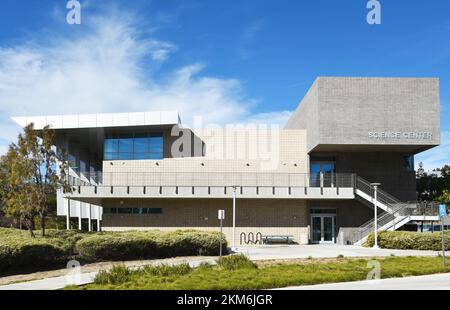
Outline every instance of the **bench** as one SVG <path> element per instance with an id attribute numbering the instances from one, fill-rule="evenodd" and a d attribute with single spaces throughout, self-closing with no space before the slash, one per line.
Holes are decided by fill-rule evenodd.
<path id="1" fill-rule="evenodd" d="M 294 236 L 290 235 L 264 235 L 266 236 L 262 236 L 262 239 L 264 244 L 273 243 L 279 243 L 283 242 L 284 243 L 291 244 L 293 241 Z"/>

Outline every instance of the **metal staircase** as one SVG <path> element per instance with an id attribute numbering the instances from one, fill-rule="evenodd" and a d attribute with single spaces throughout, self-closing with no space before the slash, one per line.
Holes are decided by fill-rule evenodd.
<path id="1" fill-rule="evenodd" d="M 417 203 L 406 202 L 402 202 L 386 192 L 378 188 L 377 193 L 377 207 L 384 211 L 378 214 L 377 222 L 379 231 L 393 231 L 412 221 L 412 216 L 419 215 Z M 374 206 L 374 190 L 370 183 L 357 175 L 355 185 L 355 195 L 361 198 L 360 200 L 364 200 Z M 356 242 L 355 245 L 362 245 L 367 239 L 369 235 L 374 229 L 374 220 L 372 219 L 362 225 L 357 229 L 355 238 Z"/>

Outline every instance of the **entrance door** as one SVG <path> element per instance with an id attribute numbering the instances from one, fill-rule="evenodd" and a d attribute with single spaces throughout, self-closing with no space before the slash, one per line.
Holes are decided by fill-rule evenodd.
<path id="1" fill-rule="evenodd" d="M 334 215 L 311 215 L 311 243 L 335 243 L 335 225 L 334 221 L 335 217 Z"/>

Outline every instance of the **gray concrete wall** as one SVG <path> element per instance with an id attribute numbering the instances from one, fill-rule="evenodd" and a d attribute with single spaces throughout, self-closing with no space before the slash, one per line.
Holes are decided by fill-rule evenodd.
<path id="1" fill-rule="evenodd" d="M 337 214 L 336 225 L 337 231 L 341 228 L 354 227 L 358 227 L 369 220 L 373 218 L 373 211 L 372 209 L 356 200 L 346 200 L 342 201 L 334 200 L 331 201 L 327 200 L 312 200 L 307 202 L 309 212 L 312 209 L 336 209 Z M 310 217 L 308 220 L 308 225 L 310 225 Z"/>
<path id="2" fill-rule="evenodd" d="M 380 188 L 402 201 L 416 201 L 416 189 L 415 172 L 406 170 L 404 166 L 404 157 L 408 153 L 394 152 L 337 152 L 333 153 L 313 153 L 314 158 L 321 158 L 319 156 L 334 157 L 336 161 L 336 173 L 355 173 L 370 182 L 378 182 L 382 184 Z"/>
<path id="3" fill-rule="evenodd" d="M 318 77 L 296 111 L 288 122 L 286 128 L 292 129 L 299 128 L 308 130 L 308 150 L 330 150 L 335 149 L 339 146 L 356 146 L 360 149 L 372 145 L 380 149 L 384 146 L 404 146 L 396 149 L 416 152 L 440 144 L 440 121 L 439 80 L 434 78 L 355 78 L 333 77 Z M 383 133 L 388 133 L 388 137 L 378 137 Z"/>
<path id="4" fill-rule="evenodd" d="M 319 139 L 319 124 L 318 120 L 319 118 L 319 114 L 318 107 L 319 109 L 318 96 L 318 80 L 316 79 L 299 105 L 286 124 L 285 129 L 303 129 L 307 130 L 307 151 L 311 150 L 315 145 Z"/>

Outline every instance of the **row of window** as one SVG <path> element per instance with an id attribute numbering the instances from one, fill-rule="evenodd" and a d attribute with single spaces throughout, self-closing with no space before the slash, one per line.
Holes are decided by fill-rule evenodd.
<path id="1" fill-rule="evenodd" d="M 134 135 L 123 136 L 119 137 L 115 136 L 107 136 L 104 141 L 104 160 L 117 160 L 150 159 L 158 160 L 159 159 L 163 159 L 163 137 L 162 132 L 158 134 Z"/>
<path id="2" fill-rule="evenodd" d="M 162 208 L 104 208 L 102 213 L 109 214 L 162 214 Z"/>

